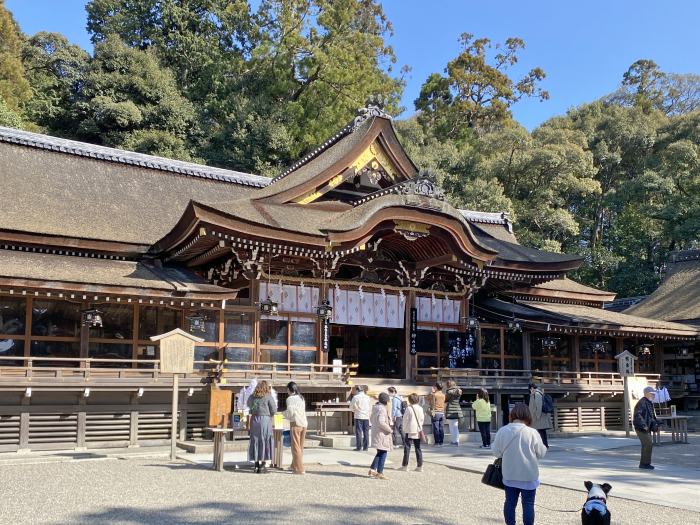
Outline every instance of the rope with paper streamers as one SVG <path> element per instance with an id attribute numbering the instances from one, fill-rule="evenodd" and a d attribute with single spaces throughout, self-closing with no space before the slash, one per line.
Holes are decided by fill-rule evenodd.
<path id="1" fill-rule="evenodd" d="M 401 295 L 412 291 L 421 294 L 431 294 L 438 297 L 457 299 L 461 299 L 466 295 L 467 290 L 460 292 L 453 292 L 428 290 L 416 287 L 405 287 L 373 283 L 363 282 L 357 286 L 366 289 L 380 290 L 399 292 Z M 326 284 L 337 289 L 342 286 L 353 286 L 351 282 L 345 281 L 316 278 L 275 275 L 267 274 L 262 268 L 260 272 L 262 279 L 290 284 L 297 284 L 306 286 L 316 284 L 321 285 Z"/>

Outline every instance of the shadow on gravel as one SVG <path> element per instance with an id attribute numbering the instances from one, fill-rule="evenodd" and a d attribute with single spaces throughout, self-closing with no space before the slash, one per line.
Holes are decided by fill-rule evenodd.
<path id="1" fill-rule="evenodd" d="M 253 504 L 239 504 L 219 502 L 207 502 L 196 505 L 165 507 L 155 510 L 115 506 L 99 512 L 79 514 L 72 523 L 108 524 L 141 525 L 169 524 L 174 525 L 207 525 L 235 523 L 255 523 L 259 525 L 277 524 L 285 522 L 285 516 L 294 515 L 292 508 L 278 507 L 273 510 L 268 510 Z M 394 525 L 401 522 L 410 525 L 447 525 L 453 523 L 436 520 L 436 516 L 418 507 L 383 505 L 374 505 L 370 507 L 334 505 L 319 503 L 308 507 L 312 514 L 317 512 L 325 517 L 315 521 L 306 523 L 320 523 L 337 525 L 344 524 L 370 523 L 374 525 Z M 329 520 L 328 515 L 337 516 L 337 518 Z M 386 515 L 395 517 L 387 520 Z"/>

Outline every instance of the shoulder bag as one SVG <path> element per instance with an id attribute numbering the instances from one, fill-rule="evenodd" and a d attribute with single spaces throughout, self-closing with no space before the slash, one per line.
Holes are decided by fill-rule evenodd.
<path id="1" fill-rule="evenodd" d="M 502 457 L 500 458 L 496 458 L 492 464 L 488 465 L 482 477 L 482 483 L 492 487 L 504 490 L 506 486 L 503 484 L 502 469 Z M 520 433 L 520 431 L 518 431 L 505 448 L 502 455 L 504 455 L 507 450 Z"/>

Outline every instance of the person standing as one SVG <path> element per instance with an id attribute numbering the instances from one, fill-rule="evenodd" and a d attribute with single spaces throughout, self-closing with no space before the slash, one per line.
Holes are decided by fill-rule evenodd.
<path id="1" fill-rule="evenodd" d="M 457 386 L 454 380 L 447 380 L 447 390 L 445 396 L 446 409 L 445 416 L 449 423 L 451 438 L 451 445 L 455 446 L 459 446 L 459 427 L 463 414 L 460 402 L 462 391 Z"/>
<path id="2" fill-rule="evenodd" d="M 404 414 L 404 434 L 403 439 L 404 449 L 402 467 L 398 470 L 407 471 L 412 444 L 415 448 L 417 464 L 416 472 L 423 472 L 423 456 L 421 448 L 421 434 L 424 422 L 424 413 L 422 408 L 419 404 L 419 396 L 415 393 L 408 395 L 408 406 Z"/>
<path id="3" fill-rule="evenodd" d="M 274 447 L 273 432 L 273 417 L 277 410 L 277 405 L 271 393 L 271 389 L 267 381 L 263 380 L 257 384 L 252 394 L 248 399 L 247 404 L 250 412 L 248 460 L 254 463 L 254 468 L 256 473 L 266 472 L 264 462 L 272 460 Z"/>
<path id="4" fill-rule="evenodd" d="M 653 470 L 655 466 L 651 466 L 653 444 L 652 433 L 658 429 L 659 423 L 654 414 L 653 401 L 656 391 L 653 387 L 648 386 L 643 389 L 644 397 L 637 402 L 634 410 L 633 421 L 633 426 L 637 435 L 641 445 L 641 456 L 639 466 L 640 469 Z"/>
<path id="5" fill-rule="evenodd" d="M 385 462 L 389 451 L 392 447 L 392 441 L 391 436 L 393 431 L 391 425 L 390 410 L 389 406 L 390 402 L 390 398 L 387 393 L 383 392 L 379 394 L 378 402 L 372 407 L 371 418 L 371 439 L 372 445 L 377 451 L 369 470 L 368 476 L 384 480 L 388 478 L 383 474 Z"/>
<path id="6" fill-rule="evenodd" d="M 435 446 L 442 447 L 444 442 L 445 400 L 445 394 L 442 392 L 443 388 L 441 382 L 436 382 L 431 389 L 431 393 L 429 397 L 429 407 L 432 423 L 433 434 Z"/>
<path id="7" fill-rule="evenodd" d="M 284 413 L 285 417 L 290 421 L 290 429 L 292 460 L 291 469 L 294 474 L 305 474 L 303 463 L 303 453 L 306 432 L 308 425 L 306 414 L 306 406 L 304 398 L 301 393 L 298 386 L 295 382 L 290 382 L 287 386 L 288 396 L 286 400 L 286 409 Z"/>
<path id="8" fill-rule="evenodd" d="M 532 420 L 529 408 L 524 403 L 519 403 L 514 406 L 509 415 L 509 424 L 503 427 L 497 432 L 493 444 L 493 454 L 497 457 L 502 459 L 502 475 L 505 488 L 504 519 L 506 525 L 515 525 L 518 499 L 522 498 L 523 518 L 523 525 L 534 525 L 535 515 L 534 505 L 537 489 L 539 485 L 539 474 L 538 461 L 545 456 L 547 449 L 543 443 L 539 432 L 530 427 Z"/>
<path id="9" fill-rule="evenodd" d="M 492 415 L 491 406 L 488 393 L 485 389 L 482 389 L 477 392 L 477 400 L 472 403 L 472 407 L 475 412 L 477 424 L 482 438 L 482 444 L 480 448 L 490 449 L 491 441 L 491 423 Z"/>
<path id="10" fill-rule="evenodd" d="M 355 451 L 363 450 L 367 451 L 369 447 L 369 424 L 371 408 L 370 398 L 366 395 L 364 386 L 357 385 L 354 390 L 355 394 L 351 402 L 351 409 L 354 415 L 355 423 L 355 436 L 356 440 Z"/>
<path id="11" fill-rule="evenodd" d="M 394 421 L 392 439 L 394 448 L 399 448 L 399 443 L 403 443 L 403 431 L 402 427 L 403 423 L 403 402 L 395 387 L 388 387 L 388 391 L 391 399 L 391 413 L 393 421 Z"/>
<path id="12" fill-rule="evenodd" d="M 530 392 L 529 407 L 532 419 L 532 427 L 538 431 L 545 447 L 549 448 L 548 441 L 547 430 L 553 428 L 551 414 L 547 412 L 543 411 L 544 401 L 545 394 L 544 394 L 543 390 L 533 383 L 529 383 L 529 388 Z"/>

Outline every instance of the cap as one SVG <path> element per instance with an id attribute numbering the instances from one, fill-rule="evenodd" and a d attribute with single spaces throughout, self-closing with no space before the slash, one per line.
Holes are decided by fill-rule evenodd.
<path id="1" fill-rule="evenodd" d="M 656 389 L 650 386 L 648 386 L 644 388 L 643 392 L 645 395 L 649 393 L 656 393 Z"/>

